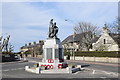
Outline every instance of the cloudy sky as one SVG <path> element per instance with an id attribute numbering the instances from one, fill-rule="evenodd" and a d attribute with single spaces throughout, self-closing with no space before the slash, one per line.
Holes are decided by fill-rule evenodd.
<path id="1" fill-rule="evenodd" d="M 58 28 L 59 26 L 59 31 L 58 35 L 61 40 L 61 41 L 67 37 L 67 36 L 72 34 L 74 25 L 78 22 L 89 22 L 101 28 L 102 26 L 103 28 L 104 23 L 112 23 L 118 15 L 118 3 L 116 2 L 5 2 L 3 3 L 2 4 L 2 10 L 0 9 L 2 13 L 2 22 L 2 35 L 5 35 L 10 34 L 11 36 L 10 42 L 14 45 L 14 49 L 15 51 L 19 51 L 20 47 L 27 43 L 35 41 L 37 42 L 40 40 L 44 40 L 47 38 L 49 21 L 52 17 L 57 23 Z M 66 19 L 70 20 L 67 22 L 64 20 Z"/>

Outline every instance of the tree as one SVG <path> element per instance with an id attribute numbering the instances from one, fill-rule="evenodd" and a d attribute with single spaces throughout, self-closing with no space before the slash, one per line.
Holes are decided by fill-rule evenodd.
<path id="1" fill-rule="evenodd" d="M 8 52 L 13 52 L 14 50 L 14 48 L 13 50 L 14 46 L 10 44 L 9 44 L 8 48 Z"/>
<path id="2" fill-rule="evenodd" d="M 10 43 L 9 41 L 10 39 L 10 35 L 9 35 L 5 38 L 2 37 L 4 36 L 0 36 L 0 52 L 12 52 L 13 51 L 13 47 Z"/>
<path id="3" fill-rule="evenodd" d="M 0 36 L 0 54 L 2 51 L 2 40 L 3 36 Z"/>
<path id="4" fill-rule="evenodd" d="M 82 44 L 79 44 L 79 47 L 83 48 L 81 49 L 86 48 L 88 52 L 89 50 L 90 49 L 92 44 L 92 40 L 96 37 L 97 27 L 91 24 L 92 23 L 83 22 L 79 22 L 74 28 L 75 33 L 79 34 L 84 33 L 82 39 L 81 38 Z"/>
<path id="5" fill-rule="evenodd" d="M 31 52 L 33 57 L 37 56 L 36 57 L 39 55 L 41 55 L 43 52 L 42 45 L 43 47 L 44 41 L 40 40 L 38 45 L 37 43 L 36 45 L 35 41 L 32 49 L 30 49 L 30 53 Z"/>
<path id="6" fill-rule="evenodd" d="M 111 32 L 112 33 L 116 34 L 120 34 L 120 17 L 117 17 L 115 21 L 112 22 L 114 23 L 109 23 L 107 24 Z"/>

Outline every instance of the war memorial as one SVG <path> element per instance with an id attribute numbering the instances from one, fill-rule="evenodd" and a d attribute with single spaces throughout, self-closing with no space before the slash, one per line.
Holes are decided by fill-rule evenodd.
<path id="1" fill-rule="evenodd" d="M 81 70 L 81 65 L 77 65 L 73 67 L 73 66 L 68 64 L 68 62 L 65 62 L 64 59 L 64 50 L 63 48 L 60 40 L 57 36 L 58 30 L 58 26 L 57 28 L 56 22 L 53 22 L 53 19 L 51 19 L 49 25 L 49 32 L 48 37 L 44 43 L 43 50 L 42 58 L 42 62 L 38 62 L 36 68 L 34 65 L 33 67 L 25 66 L 25 71 L 26 71 L 38 74 L 46 74 L 50 73 L 50 74 L 54 73 L 52 74 L 61 73 L 70 73 L 68 74 L 76 72 Z"/>

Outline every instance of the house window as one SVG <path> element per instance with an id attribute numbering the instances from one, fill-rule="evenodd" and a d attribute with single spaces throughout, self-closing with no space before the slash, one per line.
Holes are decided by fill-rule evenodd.
<path id="1" fill-rule="evenodd" d="M 104 38 L 104 44 L 106 44 L 106 40 Z"/>

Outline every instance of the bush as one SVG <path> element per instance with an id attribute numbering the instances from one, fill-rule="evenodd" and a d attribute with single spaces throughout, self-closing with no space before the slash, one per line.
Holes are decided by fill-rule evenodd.
<path id="1" fill-rule="evenodd" d="M 79 56 L 92 57 L 115 57 L 120 58 L 120 51 L 78 51 L 74 52 L 75 54 L 75 56 Z M 70 55 L 70 52 L 66 52 L 63 54 L 67 55 Z"/>
<path id="2" fill-rule="evenodd" d="M 14 52 L 2 52 L 2 54 L 14 54 Z"/>

